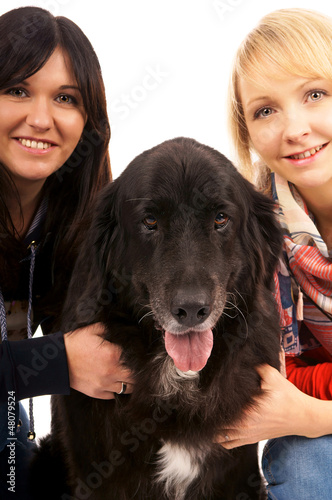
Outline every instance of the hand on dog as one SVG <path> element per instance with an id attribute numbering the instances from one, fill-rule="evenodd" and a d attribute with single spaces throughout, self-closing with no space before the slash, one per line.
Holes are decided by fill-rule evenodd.
<path id="1" fill-rule="evenodd" d="M 122 387 L 122 382 L 126 383 L 126 394 L 132 392 L 133 385 L 134 381 L 132 375 L 128 369 L 124 368 L 120 361 L 121 351 L 120 347 L 103 339 L 104 328 L 101 323 L 96 323 L 65 334 L 64 339 L 68 362 L 70 383 L 70 387 L 91 397 L 101 399 L 114 399 L 114 393 L 120 392 Z"/>
<path id="2" fill-rule="evenodd" d="M 312 400 L 317 401 L 299 390 L 280 373 L 274 368 L 268 365 L 262 365 L 256 369 L 262 379 L 261 385 L 263 393 L 254 400 L 254 405 L 251 409 L 247 410 L 242 418 L 236 426 L 224 430 L 222 435 L 218 437 L 217 442 L 227 449 L 231 449 L 240 446 L 255 443 L 259 441 L 269 439 L 290 435 L 300 435 L 310 437 L 317 437 L 308 434 L 313 432 L 312 420 L 308 417 L 308 413 Z"/>

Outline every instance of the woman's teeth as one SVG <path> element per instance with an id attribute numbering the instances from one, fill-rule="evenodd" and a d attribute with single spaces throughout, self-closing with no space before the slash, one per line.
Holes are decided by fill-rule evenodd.
<path id="1" fill-rule="evenodd" d="M 293 159 L 302 159 L 307 158 L 313 155 L 317 152 L 323 148 L 323 145 L 317 147 L 299 154 L 297 155 L 291 155 L 290 158 Z"/>
<path id="2" fill-rule="evenodd" d="M 52 145 L 52 144 L 45 142 L 38 141 L 26 139 L 19 139 L 19 140 L 23 146 L 30 148 L 37 149 L 47 149 L 51 147 Z"/>

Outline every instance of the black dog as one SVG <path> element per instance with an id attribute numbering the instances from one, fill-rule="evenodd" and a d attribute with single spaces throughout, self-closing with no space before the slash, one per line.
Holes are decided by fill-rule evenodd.
<path id="1" fill-rule="evenodd" d="M 265 498 L 258 467 L 256 446 L 247 446 L 228 451 L 214 441 L 253 403 L 253 397 L 260 393 L 260 379 L 254 367 L 263 363 L 279 367 L 279 329 L 273 294 L 273 273 L 281 248 L 281 234 L 273 212 L 273 203 L 253 188 L 220 153 L 191 139 L 179 138 L 164 143 L 138 156 L 119 177 L 101 193 L 87 238 L 74 271 L 65 309 L 62 328 L 64 332 L 99 320 L 107 326 L 106 340 L 119 344 L 123 350 L 123 363 L 135 373 L 137 382 L 132 395 L 121 395 L 110 401 L 96 400 L 74 391 L 71 396 L 53 397 L 52 433 L 42 444 L 36 468 L 40 493 L 34 493 L 34 498 L 114 500 L 235 500 Z M 51 483 L 50 469 L 55 478 Z"/>

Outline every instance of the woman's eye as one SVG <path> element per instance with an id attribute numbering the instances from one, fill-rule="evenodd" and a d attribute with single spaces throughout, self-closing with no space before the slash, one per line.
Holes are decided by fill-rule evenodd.
<path id="1" fill-rule="evenodd" d="M 7 91 L 8 94 L 14 97 L 21 98 L 26 96 L 26 92 L 23 89 L 19 88 L 12 88 Z"/>
<path id="2" fill-rule="evenodd" d="M 323 91 L 314 91 L 309 93 L 308 100 L 313 101 L 317 101 L 321 99 L 323 97 L 324 93 Z"/>
<path id="3" fill-rule="evenodd" d="M 262 118 L 269 117 L 273 112 L 272 108 L 266 107 L 262 108 L 260 108 L 260 109 L 256 111 L 254 117 L 257 118 Z"/>
<path id="4" fill-rule="evenodd" d="M 57 96 L 57 98 L 58 102 L 66 104 L 76 104 L 77 101 L 76 100 L 74 97 L 64 94 Z"/>
<path id="5" fill-rule="evenodd" d="M 217 214 L 214 220 L 215 228 L 218 229 L 225 227 L 229 220 L 229 217 L 225 214 L 221 212 Z"/>
<path id="6" fill-rule="evenodd" d="M 154 216 L 150 215 L 143 219 L 143 222 L 146 228 L 150 230 L 154 230 L 157 229 L 157 220 Z"/>

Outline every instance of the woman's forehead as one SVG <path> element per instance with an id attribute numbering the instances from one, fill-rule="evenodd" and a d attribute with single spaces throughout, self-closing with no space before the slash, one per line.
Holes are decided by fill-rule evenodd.
<path id="1" fill-rule="evenodd" d="M 249 62 L 241 68 L 237 75 L 237 91 L 240 97 L 245 83 L 250 89 L 255 89 L 256 93 L 263 95 L 275 85 L 278 86 L 284 82 L 297 81 L 299 85 L 313 80 L 324 79 L 332 80 L 332 75 L 327 68 L 313 68 L 309 71 L 304 68 L 300 61 L 293 65 L 287 65 L 287 67 L 266 57 L 257 59 Z"/>

